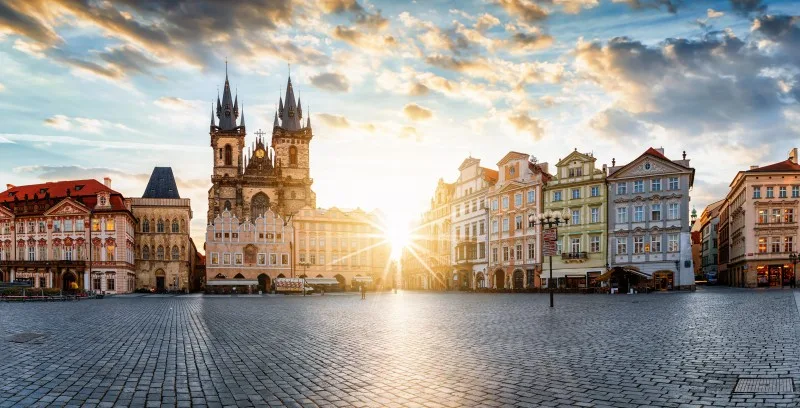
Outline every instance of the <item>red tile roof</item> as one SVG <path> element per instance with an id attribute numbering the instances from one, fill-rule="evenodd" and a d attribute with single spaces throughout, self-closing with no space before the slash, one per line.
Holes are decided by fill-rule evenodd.
<path id="1" fill-rule="evenodd" d="M 800 171 L 800 164 L 797 164 L 788 159 L 777 163 L 745 171 L 746 173 L 769 172 L 783 172 Z"/>
<path id="2" fill-rule="evenodd" d="M 67 190 L 69 190 L 69 197 L 81 203 L 89 208 L 94 208 L 97 200 L 97 193 L 107 191 L 110 195 L 111 210 L 114 211 L 126 210 L 123 196 L 118 192 L 93 179 L 86 179 L 84 180 L 75 180 L 51 182 L 21 186 L 15 186 L 0 193 L 0 205 L 11 208 L 19 202 L 24 202 L 26 194 L 29 201 L 34 201 L 34 194 L 38 200 L 44 200 L 46 196 L 55 203 L 67 197 Z"/>
<path id="3" fill-rule="evenodd" d="M 485 179 L 487 179 L 487 181 L 495 182 L 499 179 L 499 175 L 498 171 L 482 167 L 480 168 L 483 170 Z"/>
<path id="4" fill-rule="evenodd" d="M 671 160 L 667 158 L 667 157 L 657 150 L 651 147 L 643 154 L 648 154 L 661 158 L 665 160 L 671 161 Z"/>

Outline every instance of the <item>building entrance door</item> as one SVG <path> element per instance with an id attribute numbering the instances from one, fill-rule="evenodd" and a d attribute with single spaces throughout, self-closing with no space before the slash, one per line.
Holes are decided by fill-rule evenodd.
<path id="1" fill-rule="evenodd" d="M 156 287 L 157 291 L 163 291 L 165 288 L 165 277 L 161 276 L 157 276 L 159 277 L 156 277 Z"/>

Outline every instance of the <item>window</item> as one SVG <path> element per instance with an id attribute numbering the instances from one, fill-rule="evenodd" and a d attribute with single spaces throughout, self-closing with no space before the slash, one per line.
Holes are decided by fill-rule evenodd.
<path id="1" fill-rule="evenodd" d="M 800 186 L 792 186 L 792 198 L 796 198 L 800 197 Z"/>
<path id="2" fill-rule="evenodd" d="M 580 199 L 580 190 L 579 188 L 575 188 L 571 190 L 571 193 L 572 199 Z"/>
<path id="3" fill-rule="evenodd" d="M 591 223 L 599 223 L 600 221 L 600 216 L 599 218 L 600 213 L 599 212 L 599 208 L 591 208 Z"/>
<path id="4" fill-rule="evenodd" d="M 492 248 L 492 262 L 497 263 L 498 261 L 498 248 Z"/>
<path id="5" fill-rule="evenodd" d="M 633 238 L 634 248 L 634 254 L 640 254 L 644 252 L 644 237 L 640 236 L 637 236 Z"/>
<path id="6" fill-rule="evenodd" d="M 633 182 L 633 192 L 636 193 L 640 193 L 644 192 L 643 181 L 644 180 L 637 180 Z"/>
<path id="7" fill-rule="evenodd" d="M 678 190 L 679 188 L 679 181 L 678 177 L 669 177 L 668 182 L 668 186 L 669 190 Z"/>
<path id="8" fill-rule="evenodd" d="M 771 252 L 776 253 L 780 252 L 781 246 L 781 241 L 780 237 L 771 237 Z"/>
<path id="9" fill-rule="evenodd" d="M 324 237 L 320 237 L 319 240 L 319 248 L 325 248 L 325 239 Z"/>
<path id="10" fill-rule="evenodd" d="M 522 206 L 522 195 L 521 193 L 517 193 L 514 197 L 514 203 L 517 208 Z"/>
<path id="11" fill-rule="evenodd" d="M 180 231 L 180 229 L 179 224 L 177 219 L 176 219 L 172 221 L 171 233 L 179 233 Z"/>
<path id="12" fill-rule="evenodd" d="M 535 259 L 535 244 L 533 243 L 528 243 L 528 249 L 527 256 L 529 260 Z"/>
<path id="13" fill-rule="evenodd" d="M 571 221 L 573 225 L 579 225 L 580 223 L 580 210 L 572 210 L 572 216 Z"/>
<path id="14" fill-rule="evenodd" d="M 779 198 L 787 198 L 787 189 L 785 186 L 781 186 L 780 188 L 779 186 Z"/>
<path id="15" fill-rule="evenodd" d="M 573 253 L 577 253 L 581 252 L 580 238 L 571 238 L 570 241 L 570 252 Z"/>
<path id="16" fill-rule="evenodd" d="M 562 201 L 562 192 L 560 191 L 554 191 L 553 194 L 553 201 L 556 202 Z"/>
<path id="17" fill-rule="evenodd" d="M 774 198 L 774 187 L 767 187 L 766 194 L 766 198 Z"/>
<path id="18" fill-rule="evenodd" d="M 759 238 L 758 239 L 758 252 L 763 254 L 767 252 L 767 240 L 765 237 L 761 237 Z"/>
<path id="19" fill-rule="evenodd" d="M 616 186 L 617 186 L 617 195 L 623 195 L 627 194 L 627 186 L 625 182 L 618 182 Z"/>
<path id="20" fill-rule="evenodd" d="M 779 209 L 773 209 L 772 212 L 772 220 L 769 222 L 774 223 L 780 223 L 781 221 L 781 210 Z"/>
<path id="21" fill-rule="evenodd" d="M 527 203 L 530 204 L 535 202 L 535 190 L 532 190 L 527 192 Z"/>
<path id="22" fill-rule="evenodd" d="M 243 261 L 243 254 L 239 253 L 235 253 L 237 254 L 234 254 L 234 259 L 235 265 L 242 265 Z"/>
<path id="23" fill-rule="evenodd" d="M 523 258 L 522 250 L 522 246 L 521 244 L 517 244 L 515 248 L 516 249 L 515 254 L 515 259 L 520 260 L 524 259 Z"/>
<path id="24" fill-rule="evenodd" d="M 289 165 L 297 165 L 298 163 L 298 159 L 297 154 L 298 156 L 298 151 L 296 147 L 294 146 L 290 146 L 289 151 Z"/>
<path id="25" fill-rule="evenodd" d="M 101 285 L 101 278 L 99 277 L 94 277 L 93 280 L 93 290 L 98 291 L 102 290 Z"/>
<path id="26" fill-rule="evenodd" d="M 769 223 L 768 222 L 768 211 L 766 210 L 759 210 L 758 213 L 758 223 L 763 224 Z"/>
<path id="27" fill-rule="evenodd" d="M 319 264 L 321 265 L 325 265 L 325 255 L 324 253 L 320 253 L 319 256 Z"/>
<path id="28" fill-rule="evenodd" d="M 42 221 L 41 220 L 38 224 L 38 232 L 41 233 L 45 233 L 46 231 L 45 227 L 45 223 Z"/>
<path id="29" fill-rule="evenodd" d="M 534 228 L 535 226 L 535 221 L 534 217 L 530 217 L 534 214 L 530 214 L 528 220 L 528 228 Z"/>
<path id="30" fill-rule="evenodd" d="M 157 223 L 156 233 L 163 233 L 164 231 L 164 224 L 163 220 L 159 219 Z"/>
<path id="31" fill-rule="evenodd" d="M 107 244 L 106 247 L 106 261 L 114 261 L 115 259 L 115 245 L 111 244 Z"/>
<path id="32" fill-rule="evenodd" d="M 668 246 L 667 250 L 670 252 L 677 252 L 680 250 L 679 245 L 679 234 L 668 234 Z"/>
<path id="33" fill-rule="evenodd" d="M 157 249 L 157 260 L 164 260 L 165 255 L 165 251 L 163 246 L 159 245 Z M 229 264 L 229 261 L 228 262 Z"/>
<path id="34" fill-rule="evenodd" d="M 171 259 L 174 260 L 180 260 L 180 254 L 179 249 L 177 245 L 176 245 L 172 247 L 171 255 Z"/>
<path id="35" fill-rule="evenodd" d="M 650 253 L 651 252 L 662 252 L 662 238 L 660 234 L 656 234 L 658 235 L 651 235 Z"/>
<path id="36" fill-rule="evenodd" d="M 53 255 L 52 260 L 61 260 L 61 258 L 60 247 L 53 247 Z"/>
<path id="37" fill-rule="evenodd" d="M 73 247 L 69 246 L 66 246 L 64 252 L 64 260 L 68 260 L 69 261 L 73 260 Z M 82 251 L 82 247 L 78 246 L 77 249 L 78 260 L 83 260 Z M 58 259 L 60 258 L 55 258 Z"/>
<path id="38" fill-rule="evenodd" d="M 142 232 L 149 233 L 150 231 L 150 224 L 148 220 L 147 219 L 144 219 L 143 223 L 142 221 Z"/>
<path id="39" fill-rule="evenodd" d="M 306 262 L 306 255 L 305 253 L 301 253 L 299 256 L 299 262 L 303 263 Z"/>
<path id="40" fill-rule="evenodd" d="M 518 230 L 523 228 L 522 217 L 521 215 L 517 215 L 515 218 L 515 229 Z"/>
<path id="41" fill-rule="evenodd" d="M 794 250 L 793 241 L 793 237 L 791 236 L 786 236 L 788 237 L 784 237 L 784 252 L 789 253 L 793 252 Z"/>
<path id="42" fill-rule="evenodd" d="M 642 206 L 635 206 L 634 209 L 634 213 L 633 222 L 643 222 L 644 220 L 644 207 Z"/>
<path id="43" fill-rule="evenodd" d="M 225 145 L 224 150 L 225 157 L 224 158 L 224 162 L 226 166 L 231 166 L 232 164 L 232 149 L 230 145 Z"/>
<path id="44" fill-rule="evenodd" d="M 214 265 L 218 265 L 219 263 L 219 257 L 218 253 L 212 253 L 211 256 L 211 264 Z M 146 246 L 145 249 L 147 248 Z"/>
<path id="45" fill-rule="evenodd" d="M 464 203 L 464 214 L 469 214 L 470 211 L 470 207 L 468 202 L 466 203 Z"/>
<path id="46" fill-rule="evenodd" d="M 598 236 L 592 236 L 590 239 L 590 251 L 595 253 L 600 252 L 600 237 Z"/>
<path id="47" fill-rule="evenodd" d="M 504 246 L 503 249 L 503 260 L 504 262 L 508 262 L 509 260 L 509 248 L 506 246 Z"/>
<path id="48" fill-rule="evenodd" d="M 479 225 L 480 225 L 480 227 L 479 231 L 480 235 L 484 235 L 485 233 L 485 222 L 482 220 Z"/>
<path id="49" fill-rule="evenodd" d="M 486 247 L 484 242 L 480 242 L 482 243 L 479 243 L 479 259 L 485 259 L 486 255 Z"/>
<path id="50" fill-rule="evenodd" d="M 498 233 L 498 221 L 496 220 L 492 220 L 492 233 Z"/>
<path id="51" fill-rule="evenodd" d="M 507 218 L 503 218 L 503 232 L 508 232 L 509 230 L 509 219 Z"/>
<path id="52" fill-rule="evenodd" d="M 761 187 L 753 187 L 753 198 L 756 199 L 760 199 L 761 197 Z"/>
<path id="53" fill-rule="evenodd" d="M 110 219 L 106 220 L 106 231 L 115 231 L 115 220 L 113 219 Z"/>
<path id="54" fill-rule="evenodd" d="M 106 282 L 107 284 L 107 290 L 112 291 L 116 290 L 115 289 L 115 279 L 113 278 L 107 278 Z"/>
<path id="55" fill-rule="evenodd" d="M 73 221 L 70 219 L 66 219 L 68 220 L 64 220 L 64 231 L 67 232 L 72 232 L 73 230 Z M 43 232 L 45 231 L 40 231 Z"/>
<path id="56" fill-rule="evenodd" d="M 651 221 L 660 221 L 661 219 L 661 205 L 659 204 L 652 204 L 651 207 Z"/>
<path id="57" fill-rule="evenodd" d="M 627 239 L 625 238 L 616 238 L 616 252 L 618 255 L 622 255 L 627 254 Z"/>
<path id="58" fill-rule="evenodd" d="M 491 204 L 491 210 L 493 211 L 497 211 L 498 209 L 498 200 L 496 199 L 492 199 Z"/>
<path id="59" fill-rule="evenodd" d="M 784 210 L 784 222 L 787 223 L 793 223 L 794 219 L 793 215 L 794 213 L 793 209 L 789 208 L 785 209 Z"/>
<path id="60" fill-rule="evenodd" d="M 35 247 L 33 246 L 29 246 L 28 251 L 28 260 L 31 261 L 35 261 Z"/>
<path id="61" fill-rule="evenodd" d="M 459 241 L 461 236 L 461 229 L 460 227 L 456 227 L 455 232 L 456 241 Z"/>
<path id="62" fill-rule="evenodd" d="M 652 179 L 651 182 L 651 191 L 655 192 L 657 191 L 661 191 L 661 179 Z"/>
<path id="63" fill-rule="evenodd" d="M 309 255 L 309 263 L 312 265 L 316 265 L 316 254 L 313 253 Z"/>
<path id="64" fill-rule="evenodd" d="M 61 232 L 61 221 L 59 220 L 54 220 L 53 225 L 53 232 L 57 232 L 55 233 Z M 32 223 L 31 224 L 29 229 L 29 233 L 33 233 L 34 231 Z M 99 231 L 99 225 L 98 228 L 96 231 Z"/>
<path id="65" fill-rule="evenodd" d="M 473 212 L 477 211 L 477 200 L 473 200 L 472 203 L 472 210 Z"/>
<path id="66" fill-rule="evenodd" d="M 288 254 L 281 254 L 281 261 L 282 265 L 288 265 L 289 263 L 289 258 Z"/>
<path id="67" fill-rule="evenodd" d="M 39 246 L 39 260 L 46 260 L 46 246 Z"/>
<path id="68" fill-rule="evenodd" d="M 591 186 L 591 188 L 590 193 L 591 197 L 599 197 L 600 195 L 600 187 L 598 186 Z"/>
<path id="69" fill-rule="evenodd" d="M 617 223 L 624 223 L 628 222 L 628 215 L 627 208 L 625 207 L 620 207 L 622 208 L 617 208 Z"/>
<path id="70" fill-rule="evenodd" d="M 145 245 L 142 249 L 141 252 L 143 261 L 144 260 L 149 260 L 150 258 L 150 251 L 149 246 Z M 216 253 L 215 253 L 213 254 L 212 255 L 212 264 L 217 264 L 218 262 L 218 257 Z M 214 261 L 216 258 L 216 262 Z"/>
<path id="71" fill-rule="evenodd" d="M 670 203 L 668 206 L 668 219 L 674 220 L 679 219 L 679 212 L 680 204 L 678 203 Z"/>
<path id="72" fill-rule="evenodd" d="M 505 197 L 502 197 L 502 207 L 504 210 L 509 208 L 509 199 L 507 196 L 503 196 Z"/>

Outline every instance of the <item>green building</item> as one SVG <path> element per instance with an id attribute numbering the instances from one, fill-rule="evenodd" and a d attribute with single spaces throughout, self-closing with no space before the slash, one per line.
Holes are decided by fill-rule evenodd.
<path id="1" fill-rule="evenodd" d="M 560 211 L 567 207 L 571 215 L 568 224 L 558 228 L 558 256 L 553 257 L 553 279 L 557 279 L 558 286 L 576 288 L 594 284 L 592 280 L 606 271 L 607 257 L 607 222 L 606 218 L 607 208 L 605 181 L 605 169 L 601 170 L 595 167 L 596 158 L 591 154 L 580 153 L 576 149 L 557 163 L 553 178 L 545 185 L 544 210 Z M 543 258 L 542 285 L 546 286 L 550 275 L 548 259 Z"/>

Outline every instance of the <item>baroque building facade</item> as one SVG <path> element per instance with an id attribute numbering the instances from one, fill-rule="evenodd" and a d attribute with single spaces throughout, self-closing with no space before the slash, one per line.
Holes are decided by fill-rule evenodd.
<path id="1" fill-rule="evenodd" d="M 452 246 L 450 233 L 451 227 L 451 203 L 455 187 L 455 183 L 448 183 L 440 178 L 430 202 L 430 208 L 422 214 L 418 224 L 412 228 L 412 241 L 410 247 L 404 250 L 402 263 L 405 274 L 405 287 L 409 289 L 443 289 L 443 284 L 451 269 L 450 254 Z"/>
<path id="2" fill-rule="evenodd" d="M 120 293 L 131 292 L 135 285 L 134 260 L 134 243 L 135 221 L 131 211 L 131 202 L 119 193 L 111 189 L 111 179 L 105 178 L 104 184 L 92 179 L 64 181 L 22 186 L 9 185 L 0 195 L 0 281 L 28 282 L 32 287 L 70 289 L 76 286 L 83 290 L 107 293 Z"/>
<path id="3" fill-rule="evenodd" d="M 137 230 L 135 236 L 135 249 L 136 285 L 138 289 L 185 291 L 189 289 L 189 278 L 196 253 L 196 249 L 190 237 L 190 227 L 192 216 L 191 204 L 189 198 L 181 198 L 171 167 L 154 167 L 142 197 L 131 199 L 133 214 L 137 221 Z"/>
<path id="4" fill-rule="evenodd" d="M 450 212 L 450 232 L 451 236 L 450 251 L 451 273 L 444 276 L 433 275 L 434 281 L 431 287 L 435 289 L 450 288 L 459 290 L 487 287 L 489 233 L 488 232 L 489 216 L 486 205 L 487 196 L 492 186 L 497 182 L 498 176 L 497 171 L 480 166 L 480 159 L 469 157 L 459 167 L 459 177 L 455 183 Z"/>
<path id="5" fill-rule="evenodd" d="M 499 178 L 495 185 L 490 188 L 488 193 L 489 215 L 491 222 L 489 241 L 490 252 L 488 266 L 491 274 L 487 287 L 498 289 L 518 289 L 539 287 L 539 277 L 541 273 L 541 225 L 530 222 L 529 218 L 541 211 L 543 186 L 550 180 L 547 163 L 538 163 L 528 154 L 512 151 L 507 154 L 497 163 Z"/>
<path id="6" fill-rule="evenodd" d="M 610 267 L 615 268 L 631 268 L 646 279 L 653 279 L 656 289 L 694 289 L 694 274 L 692 264 L 689 211 L 690 192 L 694 179 L 694 170 L 684 156 L 682 160 L 669 160 L 662 149 L 650 148 L 632 162 L 617 167 L 613 159 L 607 178 L 608 194 L 609 251 Z"/>
<path id="7" fill-rule="evenodd" d="M 571 216 L 567 224 L 558 227 L 558 256 L 553 256 L 553 279 L 557 279 L 557 286 L 573 288 L 592 286 L 593 280 L 605 272 L 607 261 L 607 241 L 605 169 L 596 169 L 596 158 L 590 153 L 582 153 L 575 150 L 558 162 L 553 177 L 545 186 L 544 209 L 559 212 L 567 208 Z M 546 287 L 549 274 L 545 267 L 542 286 Z"/>

